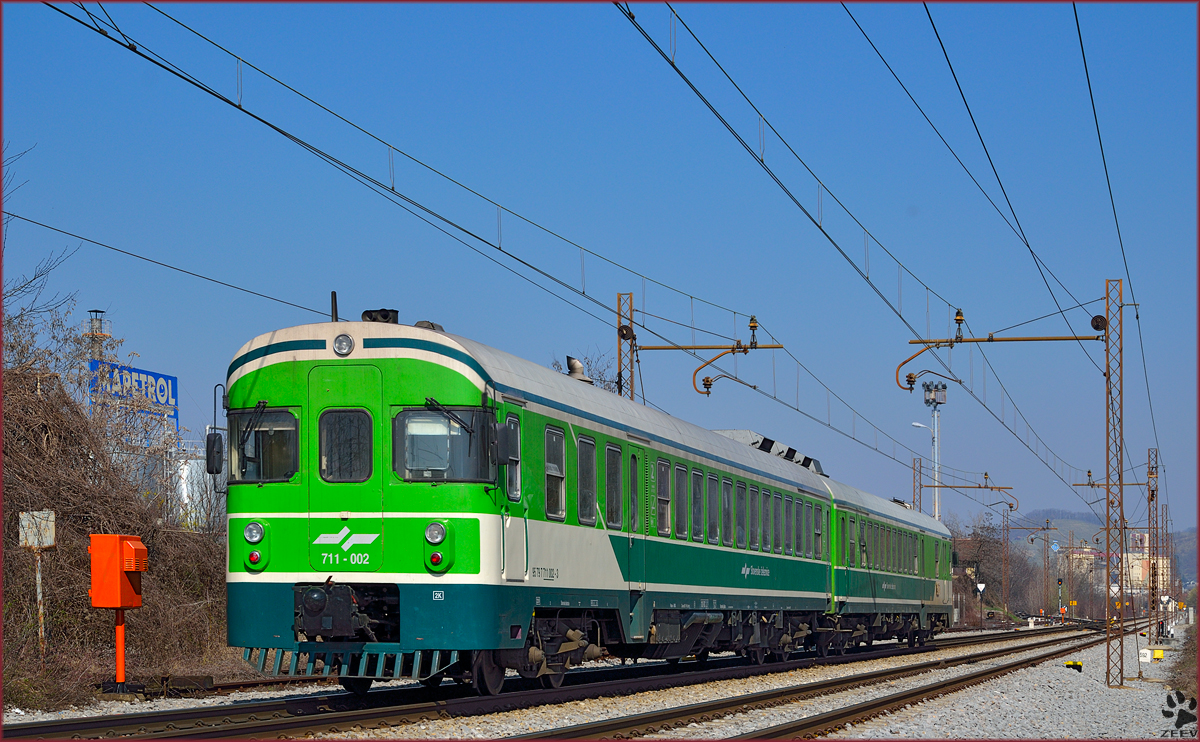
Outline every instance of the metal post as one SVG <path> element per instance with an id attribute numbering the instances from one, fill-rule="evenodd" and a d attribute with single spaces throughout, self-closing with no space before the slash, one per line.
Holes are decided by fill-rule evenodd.
<path id="1" fill-rule="evenodd" d="M 939 405 L 935 403 L 933 407 L 933 454 L 934 476 L 934 519 L 940 521 L 940 420 Z"/>
<path id="2" fill-rule="evenodd" d="M 617 293 L 618 325 L 618 364 L 617 375 L 618 395 L 626 396 L 632 401 L 635 397 L 633 348 L 634 339 L 633 326 L 633 314 L 634 310 L 633 293 Z"/>
<path id="3" fill-rule="evenodd" d="M 1123 282 L 1118 279 L 1106 281 L 1106 317 L 1105 340 L 1106 374 L 1106 516 L 1105 531 L 1106 567 L 1105 574 L 1108 597 L 1106 604 L 1106 682 L 1109 687 L 1123 686 L 1124 634 L 1124 616 L 1125 602 L 1123 573 L 1124 525 L 1123 502 L 1123 411 L 1122 325 Z"/>
<path id="4" fill-rule="evenodd" d="M 913 507 L 916 512 L 923 512 L 921 495 L 922 493 L 921 479 L 922 461 L 919 457 L 913 457 Z"/>
<path id="5" fill-rule="evenodd" d="M 115 680 L 117 693 L 122 693 L 126 690 L 124 686 L 125 680 L 125 634 L 124 609 L 116 609 L 115 650 L 116 659 Z"/>
<path id="6" fill-rule="evenodd" d="M 1147 593 L 1149 620 L 1149 629 L 1148 633 L 1151 643 L 1161 640 L 1161 633 L 1159 625 L 1162 620 L 1163 612 L 1159 597 L 1159 534 L 1157 493 L 1158 487 L 1158 452 L 1156 448 L 1148 448 L 1147 477 L 1148 519 L 1147 542 Z"/>
<path id="7" fill-rule="evenodd" d="M 41 671 L 45 672 L 46 639 L 45 634 L 44 609 L 42 583 L 42 570 L 41 549 L 35 549 L 36 575 L 36 601 L 38 617 L 38 631 L 41 665 Z"/>
<path id="8" fill-rule="evenodd" d="M 1049 547 L 1050 541 L 1048 533 L 1050 519 L 1046 519 L 1046 526 L 1047 530 L 1042 534 L 1043 546 L 1043 588 L 1042 603 L 1045 609 L 1049 609 L 1050 605 L 1049 564 L 1049 557 L 1050 551 Z"/>
<path id="9" fill-rule="evenodd" d="M 1071 605 L 1072 596 L 1074 595 L 1073 588 L 1073 578 L 1074 564 L 1073 547 L 1073 531 L 1069 531 L 1069 535 L 1067 555 L 1067 568 L 1066 572 L 1067 586 L 1068 617 L 1073 619 L 1075 616 L 1074 606 Z"/>
<path id="10" fill-rule="evenodd" d="M 1002 602 L 1006 620 L 1008 619 L 1009 601 L 1009 561 L 1010 555 L 1009 551 L 1010 531 L 1010 508 L 1005 508 L 1002 513 Z"/>

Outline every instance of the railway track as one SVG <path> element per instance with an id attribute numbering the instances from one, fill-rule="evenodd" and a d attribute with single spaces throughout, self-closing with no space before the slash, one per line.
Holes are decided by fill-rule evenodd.
<path id="1" fill-rule="evenodd" d="M 943 660 L 938 660 L 820 681 L 614 719 L 522 735 L 509 739 L 625 739 L 642 736 L 755 710 L 788 704 L 808 698 L 836 693 L 941 669 L 988 660 L 1041 648 L 1051 648 L 1048 652 L 991 667 L 779 725 L 754 730 L 731 738 L 736 739 L 798 739 L 827 733 L 847 724 L 856 723 L 908 705 L 917 703 L 1104 642 L 1106 637 L 1101 635 L 1079 640 L 1083 637 L 1060 637 Z"/>
<path id="2" fill-rule="evenodd" d="M 1022 639 L 1079 631 L 1076 626 L 1047 629 L 944 638 L 927 646 L 910 649 L 896 644 L 877 644 L 872 649 L 829 658 L 810 657 L 760 666 L 748 664 L 739 658 L 710 661 L 704 670 L 696 663 L 685 663 L 674 669 L 665 664 L 627 666 L 569 673 L 562 689 L 542 689 L 531 683 L 516 684 L 516 691 L 493 697 L 476 697 L 466 688 L 447 684 L 434 691 L 422 688 L 379 689 L 361 698 L 348 693 L 340 693 L 149 712 L 5 725 L 2 736 L 15 739 L 105 738 L 125 737 L 212 738 L 224 737 L 259 738 L 345 730 L 357 727 L 387 727 L 430 720 L 483 714 L 598 697 L 629 694 L 793 670 L 820 664 L 839 664 L 934 651 L 938 649 Z"/>

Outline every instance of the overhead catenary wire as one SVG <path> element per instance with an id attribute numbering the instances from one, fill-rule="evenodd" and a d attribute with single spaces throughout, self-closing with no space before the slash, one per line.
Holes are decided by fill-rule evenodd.
<path id="1" fill-rule="evenodd" d="M 955 72 L 944 43 L 933 20 L 927 3 L 922 3 L 954 81 L 1000 189 L 1012 215 L 1021 239 L 1027 248 L 1037 267 L 1039 274 L 1072 335 L 1075 331 L 1043 271 L 1042 262 L 1029 243 L 1017 216 L 974 116 Z M 1100 366 L 1086 349 L 1080 340 L 1076 340 L 1077 344 L 1097 370 L 1102 371 Z M 1077 299 L 1067 291 L 1068 295 L 1078 303 Z"/>
<path id="2" fill-rule="evenodd" d="M 818 230 L 822 235 L 918 340 L 920 335 L 898 308 L 847 254 L 841 246 L 764 161 L 757 156 L 752 146 L 748 143 L 695 85 L 679 65 L 670 64 L 675 72 L 769 177 Z M 688 32 L 710 59 L 791 153 L 818 182 L 825 191 L 829 190 L 725 70 L 676 10 L 667 3 L 668 8 L 678 17 L 680 25 Z M 984 408 L 1012 434 L 1014 438 L 1029 450 L 1076 496 L 1091 508 L 1092 504 L 1083 499 L 1055 467 L 1045 460 L 996 412 L 984 404 Z M 669 62 L 667 54 L 625 7 L 616 4 L 618 9 L 661 57 Z M 929 287 L 899 261 L 895 256 L 888 252 L 903 272 L 907 272 L 923 286 Z M 944 359 L 933 350 L 932 355 L 950 376 L 955 376 Z M 831 193 L 836 201 L 857 224 L 869 233 L 865 226 Z M 1058 462 L 1065 463 L 1035 432 L 1036 438 Z M 983 404 L 977 395 L 959 382 L 972 398 Z M 997 383 L 1001 383 L 1002 400 L 1007 391 L 992 368 Z M 952 307 L 945 298 L 930 288 L 930 292 Z M 980 352 L 989 368 L 990 364 L 981 348 Z M 1067 465 L 1071 470 L 1080 471 L 1079 467 Z M 1029 425 L 1022 412 L 1020 417 Z M 887 251 L 876 238 L 875 242 Z"/>
<path id="3" fill-rule="evenodd" d="M 202 280 L 294 308 L 324 316 L 330 316 L 328 312 L 312 308 L 214 278 L 129 251 L 80 235 L 10 211 L 5 211 L 5 215 L 42 228 L 49 230 L 140 260 Z"/>
<path id="4" fill-rule="evenodd" d="M 1077 8 L 1073 1 L 1072 5 L 1082 59 L 1096 131 L 1099 148 L 1117 236 L 1133 307 L 1138 338 L 1151 425 L 1156 446 L 1160 451 L 1160 471 L 1165 475 L 1166 468 L 1162 461 L 1153 403 L 1150 385 L 1140 318 L 1140 308 L 1137 302 L 1116 208 L 1114 195 L 1106 158 L 1090 76 Z M 1163 496 L 1166 500 L 1165 476 L 1163 477 Z"/>
<path id="5" fill-rule="evenodd" d="M 139 51 L 134 44 L 130 44 L 129 49 L 184 80 L 224 102 L 233 105 L 241 112 L 245 113 L 261 123 L 271 128 L 292 141 L 372 190 L 395 203 L 440 231 L 476 252 L 546 291 L 557 298 L 580 309 L 591 316 L 611 326 L 609 322 L 539 284 L 500 262 L 488 251 L 482 251 L 448 231 L 443 226 L 460 231 L 472 239 L 480 242 L 490 247 L 550 280 L 562 287 L 599 306 L 608 312 L 613 312 L 614 310 L 588 295 L 516 256 L 508 251 L 502 250 L 498 244 L 494 244 L 481 236 L 466 229 L 445 217 L 427 208 L 401 193 L 395 191 L 390 183 L 386 186 L 382 183 L 343 162 L 261 117 L 235 104 L 226 97 L 193 76 L 174 65 L 157 54 L 143 47 L 143 51 Z M 653 334 L 667 342 L 677 345 L 655 331 L 647 327 L 642 323 L 637 323 Z M 705 300 L 701 299 L 702 302 L 722 310 L 737 313 L 727 308 Z M 64 13 L 78 22 L 94 30 L 99 30 L 68 14 Z M 681 292 L 677 289 L 671 289 L 688 297 L 693 301 L 697 298 L 685 292 Z M 666 286 L 660 282 L 643 276 L 643 281 L 648 280 L 657 285 Z M 903 462 L 891 455 L 892 459 L 906 466 L 908 462 Z M 612 261 L 605 259 L 608 263 L 620 266 Z M 887 437 L 895 442 L 895 439 L 885 433 Z M 971 473 L 966 473 L 978 477 L 978 473 Z M 405 203 L 398 202 L 397 198 L 402 199 Z M 697 327 L 703 332 L 711 332 Z M 693 357 L 700 358 L 696 354 L 692 353 Z M 913 452 L 906 446 L 902 446 L 907 450 Z M 857 441 L 861 444 L 866 445 L 863 441 Z M 842 430 L 837 432 L 845 434 Z M 57 8 L 49 7 L 64 12 Z M 435 223 L 435 220 L 442 223 Z"/>

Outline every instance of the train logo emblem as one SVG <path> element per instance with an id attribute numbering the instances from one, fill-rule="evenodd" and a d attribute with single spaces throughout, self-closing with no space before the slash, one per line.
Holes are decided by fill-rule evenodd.
<path id="1" fill-rule="evenodd" d="M 444 600 L 444 591 L 438 590 L 434 590 L 432 593 L 432 600 L 437 601 Z"/>
<path id="2" fill-rule="evenodd" d="M 381 534 L 354 534 L 346 538 L 350 531 L 348 527 L 343 527 L 340 532 L 333 534 L 323 534 L 317 537 L 312 544 L 317 545 L 331 545 L 340 543 L 343 551 L 347 551 L 355 545 L 371 545 Z"/>

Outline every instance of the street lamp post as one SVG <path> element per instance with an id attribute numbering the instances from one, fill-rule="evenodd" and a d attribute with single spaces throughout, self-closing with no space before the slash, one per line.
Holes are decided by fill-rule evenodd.
<path id="1" fill-rule="evenodd" d="M 932 438 L 932 459 L 934 502 L 933 514 L 935 519 L 940 521 L 940 455 L 939 434 L 940 418 L 938 406 L 945 402 L 945 384 L 943 383 L 940 390 L 940 401 L 930 401 L 931 397 L 929 389 L 926 390 L 926 404 L 932 407 L 932 427 L 916 422 L 911 423 L 913 427 L 925 428 L 930 431 Z M 936 386 L 926 382 L 924 387 Z M 935 400 L 937 399 L 937 395 L 932 395 Z"/>

